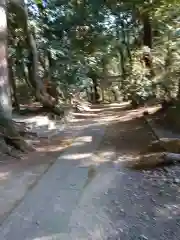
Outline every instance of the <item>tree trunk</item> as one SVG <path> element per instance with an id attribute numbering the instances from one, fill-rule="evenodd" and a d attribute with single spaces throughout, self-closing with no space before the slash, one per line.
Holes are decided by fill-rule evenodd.
<path id="1" fill-rule="evenodd" d="M 6 4 L 6 0 L 1 0 L 0 5 L 0 20 L 1 18 L 0 27 L 0 80 L 1 78 L 0 85 L 0 137 L 4 139 L 23 151 L 28 148 L 28 146 L 17 131 L 13 123 L 12 118 L 12 108 L 10 96 L 10 86 L 8 76 L 7 52 L 7 35 Z"/>
<path id="2" fill-rule="evenodd" d="M 32 93 L 34 89 L 33 88 L 29 80 L 29 73 L 28 66 L 26 66 L 26 63 L 25 65 L 23 58 L 21 62 L 22 71 L 22 75 L 26 84 L 27 84 L 32 91 Z"/>
<path id="3" fill-rule="evenodd" d="M 180 100 L 180 80 L 178 80 L 178 88 L 177 99 Z"/>
<path id="4" fill-rule="evenodd" d="M 102 97 L 101 101 L 104 103 L 105 99 L 104 88 L 102 87 L 101 89 Z"/>
<path id="5" fill-rule="evenodd" d="M 12 57 L 9 57 L 8 60 L 9 77 L 9 78 L 11 85 L 12 91 L 12 95 L 13 97 L 15 110 L 18 112 L 20 111 L 20 108 L 18 99 L 17 95 L 16 80 L 15 75 L 13 69 L 13 62 Z"/>
<path id="6" fill-rule="evenodd" d="M 120 45 L 118 49 L 119 51 L 120 56 L 121 62 L 120 60 L 121 66 L 121 70 L 123 79 L 124 79 L 126 74 L 125 65 L 125 59 L 124 55 L 123 50 Z"/>
<path id="7" fill-rule="evenodd" d="M 12 116 L 11 96 L 10 91 L 10 87 L 8 79 L 7 57 L 7 29 L 6 10 L 6 2 L 5 0 L 1 0 L 0 5 L 0 16 L 1 20 L 0 27 L 0 76 L 1 78 L 0 83 L 0 112 L 7 118 L 11 118 Z"/>
<path id="8" fill-rule="evenodd" d="M 34 89 L 35 94 L 38 101 L 41 102 L 44 107 L 47 108 L 55 114 L 58 115 L 63 115 L 63 111 L 56 107 L 54 102 L 51 96 L 50 97 L 46 91 L 46 90 L 42 80 L 39 78 L 38 73 L 38 61 L 39 59 L 38 54 L 34 37 L 28 25 L 28 15 L 27 10 L 25 6 L 15 1 L 10 2 L 12 10 L 18 12 L 18 17 L 19 17 L 18 21 L 19 27 L 23 27 L 24 34 L 26 37 L 27 45 L 29 49 L 30 52 L 29 57 L 29 64 L 28 68 L 29 72 L 29 80 Z"/>
<path id="9" fill-rule="evenodd" d="M 115 102 L 120 101 L 120 93 L 117 89 L 116 87 L 112 87 L 112 89 L 111 90 L 114 96 L 114 101 L 117 101 Z"/>
<path id="10" fill-rule="evenodd" d="M 29 59 L 30 59 L 29 66 L 29 80 L 36 91 L 36 97 L 43 105 L 43 106 L 48 108 L 53 112 L 58 115 L 62 115 L 63 113 L 62 111 L 55 106 L 55 103 L 50 96 L 46 91 L 44 84 L 38 76 L 38 55 L 35 40 L 32 34 L 28 28 L 28 22 L 25 29 L 27 30 L 25 32 L 27 36 L 27 42 L 30 50 L 30 54 Z M 26 17 L 26 21 L 27 23 L 27 19 Z"/>
<path id="11" fill-rule="evenodd" d="M 143 42 L 144 46 L 148 46 L 151 50 L 152 46 L 152 28 L 150 18 L 148 13 L 144 13 L 145 14 L 142 14 L 143 30 Z"/>
<path id="12" fill-rule="evenodd" d="M 32 88 L 32 86 L 30 82 L 29 81 L 28 72 L 27 68 L 29 67 L 27 66 L 26 65 L 24 61 L 24 57 L 22 49 L 23 47 L 23 43 L 20 41 L 18 41 L 16 49 L 16 69 L 19 74 L 18 76 L 19 78 L 19 76 L 23 78 L 25 82 L 29 87 L 31 90 Z"/>
<path id="13" fill-rule="evenodd" d="M 148 12 L 143 12 L 145 13 L 141 14 L 141 19 L 143 26 L 143 43 L 144 47 L 143 51 L 142 62 L 144 62 L 145 67 L 149 69 L 150 74 L 150 78 L 154 77 L 155 75 L 155 73 L 153 69 L 153 59 L 151 51 L 152 47 L 152 26 L 149 14 Z"/>
<path id="14" fill-rule="evenodd" d="M 52 69 L 53 63 L 51 54 L 50 50 L 47 51 L 48 65 L 48 78 L 50 82 L 52 78 Z"/>
<path id="15" fill-rule="evenodd" d="M 93 90 L 94 95 L 93 93 L 94 99 L 94 101 L 92 102 L 97 103 L 98 103 L 99 99 L 99 94 L 97 89 L 98 85 L 96 77 L 94 77 L 92 78 L 93 84 L 93 88 L 94 92 Z"/>
<path id="16" fill-rule="evenodd" d="M 125 22 L 123 20 L 119 19 L 119 21 L 121 25 L 122 29 L 122 33 L 123 39 L 122 44 L 124 44 L 126 49 L 127 53 L 130 63 L 132 63 L 132 59 L 131 52 L 129 46 L 129 37 L 125 31 Z"/>
<path id="17" fill-rule="evenodd" d="M 118 100 L 116 93 L 113 88 L 112 91 L 112 92 L 114 96 L 114 101 L 117 102 Z"/>

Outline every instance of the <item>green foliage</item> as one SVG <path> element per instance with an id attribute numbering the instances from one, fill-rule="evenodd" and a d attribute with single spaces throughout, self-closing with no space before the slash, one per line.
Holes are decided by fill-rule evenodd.
<path id="1" fill-rule="evenodd" d="M 124 1 L 114 0 L 102 1 L 88 0 L 85 5 L 83 0 L 73 1 L 62 1 L 56 0 L 46 2 L 45 8 L 43 0 L 28 1 L 29 23 L 36 41 L 38 52 L 40 57 L 39 66 L 39 75 L 43 80 L 48 75 L 51 81 L 55 81 L 63 92 L 75 88 L 82 89 L 91 85 L 92 72 L 96 77 L 100 84 L 109 87 L 117 85 L 124 94 L 131 93 L 135 93 L 144 96 L 158 95 L 158 88 L 160 87 L 162 94 L 165 89 L 169 89 L 171 95 L 178 96 L 178 88 L 179 84 L 178 75 L 180 71 L 179 32 L 179 19 L 180 1 L 163 0 L 159 1 L 128 0 Z M 15 17 L 18 14 L 10 11 L 8 16 L 9 22 L 9 28 L 11 35 L 11 41 L 9 47 L 12 53 L 12 57 L 17 60 L 17 71 L 19 71 L 18 63 L 22 64 L 21 57 L 25 58 L 25 64 L 27 61 L 27 50 L 22 29 L 16 24 Z M 153 34 L 153 47 L 152 51 L 154 76 L 150 76 L 149 70 L 145 68 L 140 61 L 142 54 L 141 48 L 143 44 L 142 37 L 144 29 L 144 25 L 143 18 L 144 14 L 148 15 Z M 120 75 L 121 77 L 111 82 L 106 80 L 105 75 Z M 18 47 L 22 49 L 23 56 L 16 54 Z"/>

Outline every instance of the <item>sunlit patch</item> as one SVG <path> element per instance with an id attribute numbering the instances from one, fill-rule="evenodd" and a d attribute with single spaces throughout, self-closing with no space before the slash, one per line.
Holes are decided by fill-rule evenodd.
<path id="1" fill-rule="evenodd" d="M 109 116 L 107 117 L 103 117 L 102 116 L 101 121 L 105 122 L 109 122 L 117 119 L 119 117 L 117 116 Z"/>
<path id="2" fill-rule="evenodd" d="M 127 114 L 126 114 L 123 116 L 119 117 L 119 121 L 124 122 L 124 121 L 128 121 L 138 117 L 141 117 L 143 114 L 145 110 L 149 112 L 149 114 L 151 114 L 157 111 L 159 107 L 157 106 L 153 106 L 155 107 L 149 107 L 147 108 L 143 107 L 133 110 L 128 111 Z"/>
<path id="3" fill-rule="evenodd" d="M 47 117 L 49 116 L 42 116 L 44 115 L 40 116 L 26 117 L 25 117 L 22 119 L 17 118 L 17 119 L 15 118 L 13 119 L 19 122 L 27 122 L 25 123 L 29 125 L 29 127 L 45 127 L 49 130 L 57 129 L 58 128 L 59 130 L 59 122 L 57 121 L 51 120 Z"/>
<path id="4" fill-rule="evenodd" d="M 99 162 L 99 164 L 103 162 L 108 162 L 112 160 L 115 155 L 115 152 L 113 151 L 105 151 L 101 152 L 97 152 L 95 155 L 94 153 L 92 158 L 93 162 L 98 164 Z"/>
<path id="5" fill-rule="evenodd" d="M 87 158 L 91 156 L 91 153 L 85 153 L 77 154 L 79 153 L 75 154 L 69 154 L 63 155 L 63 159 L 72 160 L 77 160 Z"/>
<path id="6" fill-rule="evenodd" d="M 180 204 L 166 204 L 162 207 L 156 207 L 155 210 L 156 217 L 159 217 L 165 220 L 165 218 L 168 219 L 172 219 L 174 217 L 180 216 Z"/>
<path id="7" fill-rule="evenodd" d="M 116 161 L 113 162 L 117 163 L 125 163 L 135 161 L 139 159 L 139 157 L 136 157 L 130 154 L 125 154 L 123 155 L 122 155 L 119 157 L 118 158 Z"/>
<path id="8" fill-rule="evenodd" d="M 113 151 L 104 151 L 106 152 L 102 152 L 101 155 L 102 157 L 107 158 L 112 158 L 110 157 L 114 156 L 115 152 Z"/>
<path id="9" fill-rule="evenodd" d="M 54 145 L 56 146 L 51 146 L 48 148 L 47 146 L 43 147 L 38 147 L 35 149 L 39 152 L 47 152 L 48 149 L 48 152 L 56 152 L 62 150 L 63 147 L 58 145 Z"/>
<path id="10" fill-rule="evenodd" d="M 5 9 L 2 7 L 0 7 L 0 14 L 1 18 L 0 25 L 0 31 L 5 31 L 6 29 L 7 24 L 6 13 Z"/>
<path id="11" fill-rule="evenodd" d="M 76 140 L 73 144 L 73 146 L 78 146 L 76 147 L 81 146 L 82 146 L 86 144 L 87 143 L 93 142 L 92 141 L 92 136 L 84 136 L 76 138 Z"/>
<path id="12" fill-rule="evenodd" d="M 97 117 L 97 114 L 89 113 L 73 113 L 73 115 L 79 117 L 77 116 L 88 117 Z"/>
<path id="13" fill-rule="evenodd" d="M 98 107 L 95 109 L 91 109 L 88 111 L 92 112 L 90 111 L 95 112 L 104 112 L 102 111 L 109 109 L 107 110 L 121 109 L 128 106 L 130 103 L 131 102 L 125 102 L 121 103 L 112 103 L 107 105 L 107 106 L 105 105 L 101 107 L 98 108 Z"/>
<path id="14" fill-rule="evenodd" d="M 130 101 L 126 101 L 128 102 L 116 103 L 112 103 L 108 105 L 110 106 L 117 107 L 121 107 L 126 106 L 130 104 Z"/>
<path id="15" fill-rule="evenodd" d="M 49 125 L 48 129 L 51 130 L 56 129 L 56 125 L 55 122 L 50 121 L 49 124 Z"/>
<path id="16" fill-rule="evenodd" d="M 8 178 L 9 174 L 9 172 L 1 172 L 0 175 L 0 182 L 2 180 L 6 180 Z"/>
<path id="17" fill-rule="evenodd" d="M 59 139 L 53 139 L 49 141 L 47 139 L 47 144 L 45 144 L 42 146 L 36 146 L 36 151 L 41 152 L 55 152 L 60 151 L 65 148 L 72 144 L 73 140 L 72 139 L 70 140 L 65 140 L 63 141 L 59 140 L 57 144 L 57 140 Z M 56 143 L 54 142 L 53 144 L 53 141 L 56 141 Z"/>
<path id="18" fill-rule="evenodd" d="M 44 236 L 31 239 L 33 240 L 65 240 L 69 239 L 68 236 L 69 238 L 69 234 L 62 233 L 58 233 L 56 234 L 52 234 L 48 236 Z"/>
<path id="19" fill-rule="evenodd" d="M 92 142 L 92 136 L 81 136 L 83 137 L 79 137 L 75 140 L 78 142 L 78 141 L 81 142 Z"/>
<path id="20" fill-rule="evenodd" d="M 74 141 L 73 146 L 78 146 L 76 147 L 82 146 L 86 143 L 78 141 L 76 142 L 75 143 Z"/>
<path id="21" fill-rule="evenodd" d="M 6 93 L 2 93 L 1 95 L 1 99 L 0 97 L 2 105 L 7 107 L 8 110 L 9 106 L 9 98 L 8 98 Z"/>

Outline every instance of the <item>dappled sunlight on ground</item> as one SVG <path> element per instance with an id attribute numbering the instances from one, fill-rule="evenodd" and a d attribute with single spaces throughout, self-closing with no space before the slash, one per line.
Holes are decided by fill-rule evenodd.
<path id="1" fill-rule="evenodd" d="M 89 126 L 96 125 L 108 124 L 110 122 L 117 122 L 121 121 L 122 122 L 129 121 L 136 118 L 142 117 L 144 111 L 148 111 L 150 115 L 151 114 L 156 111 L 157 111 L 158 107 L 159 106 L 141 107 L 137 109 L 123 111 L 123 109 L 130 105 L 128 104 L 130 103 L 126 103 L 122 104 L 114 104 L 116 105 L 111 107 L 108 105 L 104 106 L 104 105 L 97 106 L 91 109 L 90 111 L 93 111 L 93 114 L 86 113 L 76 113 L 72 115 L 76 116 L 76 119 L 73 120 L 74 122 L 79 121 L 79 120 L 83 122 L 82 118 L 88 117 L 93 119 L 93 123 L 89 124 Z M 101 118 L 101 122 L 100 120 Z"/>
<path id="2" fill-rule="evenodd" d="M 70 138 L 65 140 L 64 140 L 61 138 L 55 137 L 57 138 L 53 138 L 42 141 L 40 141 L 38 145 L 38 142 L 35 147 L 36 151 L 41 152 L 51 152 L 60 151 L 65 148 L 69 146 L 73 141 L 74 140 Z"/>
<path id="3" fill-rule="evenodd" d="M 75 154 L 65 154 L 63 155 L 63 159 L 68 160 L 79 160 L 90 157 L 91 155 L 91 153 L 85 153 L 77 154 L 79 153 Z"/>
<path id="4" fill-rule="evenodd" d="M 142 116 L 144 108 L 133 110 L 128 110 L 124 111 L 123 109 L 127 107 L 130 103 L 125 103 L 121 104 L 117 104 L 101 105 L 93 106 L 91 110 L 84 113 L 73 114 L 77 116 L 71 120 L 75 127 L 72 127 L 72 131 L 78 128 L 80 129 L 84 127 L 93 128 L 95 132 L 97 127 L 103 125 L 108 125 L 107 135 L 107 139 L 105 138 L 103 143 L 104 147 L 101 151 L 97 152 L 94 156 L 94 164 L 101 164 L 102 162 L 106 162 L 111 159 L 114 154 L 115 150 L 121 152 L 121 154 L 128 151 L 128 158 L 131 154 L 129 150 L 134 148 L 134 138 L 141 136 L 141 122 L 139 125 L 139 130 L 137 127 L 136 118 Z M 91 154 L 87 152 L 81 152 L 83 147 L 93 143 L 93 139 L 92 136 L 85 136 L 77 138 L 75 142 L 70 133 L 68 138 L 66 139 L 59 137 L 57 132 L 57 136 L 44 138 L 40 139 L 34 139 L 33 142 L 37 151 L 37 152 L 22 156 L 20 161 L 13 160 L 13 164 L 15 163 L 16 167 L 23 170 L 31 166 L 36 166 L 44 164 L 48 164 L 58 157 L 61 152 L 73 143 L 73 146 L 74 148 L 78 148 L 80 152 L 78 154 L 66 156 L 67 160 L 79 160 L 83 158 L 87 158 Z M 26 122 L 32 123 L 36 120 L 38 126 L 42 126 L 44 124 L 48 124 L 47 117 L 37 116 L 39 117 L 29 117 Z M 10 171 L 12 166 L 11 162 L 12 161 L 8 162 Z M 118 133 L 122 136 L 117 139 Z M 133 120 L 135 123 L 136 127 L 133 126 Z M 91 121 L 85 121 L 85 119 L 89 119 Z M 124 159 L 125 161 L 125 155 L 121 158 Z M 78 117 L 81 115 L 82 119 Z M 123 138 L 125 141 L 122 142 Z M 93 116 L 93 119 L 90 118 Z"/>
<path id="5" fill-rule="evenodd" d="M 96 154 L 98 158 L 98 162 L 110 161 L 108 160 L 111 159 L 115 156 L 115 152 L 113 151 L 106 151 L 100 152 L 102 151 L 96 151 Z"/>
<path id="6" fill-rule="evenodd" d="M 67 235 L 68 234 L 58 233 L 60 234 L 56 233 L 58 234 L 52 234 L 48 236 L 43 236 L 36 238 L 30 239 L 33 240 L 68 240 Z"/>
<path id="7" fill-rule="evenodd" d="M 92 136 L 80 136 L 82 137 L 77 137 L 76 139 L 76 143 L 84 143 L 87 142 L 85 143 L 90 142 L 92 141 Z"/>
<path id="8" fill-rule="evenodd" d="M 0 185 L 2 180 L 3 181 L 7 179 L 8 179 L 8 178 L 10 174 L 10 172 L 0 172 Z"/>
<path id="9" fill-rule="evenodd" d="M 161 207 L 155 207 L 155 213 L 157 220 L 166 221 L 167 219 L 171 219 L 175 217 L 180 215 L 180 204 L 178 204 L 174 202 L 175 203 L 171 203 L 165 204 Z"/>
<path id="10" fill-rule="evenodd" d="M 82 146 L 86 143 L 88 143 L 92 142 L 92 136 L 84 136 L 76 138 L 76 140 L 73 144 L 73 146 Z"/>
<path id="11" fill-rule="evenodd" d="M 144 111 L 144 108 L 140 108 L 135 110 L 129 110 L 112 113 L 112 117 L 104 117 L 103 120 L 105 123 L 107 118 L 108 125 L 105 137 L 101 147 L 101 154 L 103 157 L 103 152 L 108 150 L 109 152 L 113 151 L 117 153 L 116 162 L 124 162 L 134 160 L 139 156 L 140 151 L 139 144 L 141 144 L 142 149 L 149 144 L 152 138 L 152 133 L 148 133 L 147 128 L 145 131 L 144 120 L 142 119 L 142 115 Z M 118 158 L 118 153 L 120 155 Z"/>
<path id="12" fill-rule="evenodd" d="M 73 116 L 77 118 L 81 116 L 82 118 L 93 117 L 97 117 L 97 114 L 91 113 L 73 113 Z"/>
<path id="13" fill-rule="evenodd" d="M 42 229 L 37 238 L 36 231 L 30 240 L 45 240 L 58 239 L 62 240 L 97 239 L 108 240 L 121 239 L 125 240 L 134 239 L 166 239 L 163 237 L 171 223 L 175 225 L 173 221 L 180 216 L 179 194 L 180 190 L 176 183 L 176 188 L 164 180 L 164 173 L 154 168 L 148 171 L 143 169 L 139 171 L 125 167 L 130 163 L 136 162 L 140 157 L 141 153 L 153 139 L 152 133 L 144 122 L 142 115 L 147 108 L 145 107 L 132 110 L 127 110 L 125 105 L 112 104 L 110 105 L 93 106 L 92 111 L 93 115 L 80 113 L 71 121 L 77 124 L 71 129 L 67 138 L 58 136 L 47 139 L 42 139 L 36 143 L 37 153 L 36 159 L 32 153 L 30 159 L 22 160 L 21 172 L 27 170 L 26 175 L 31 174 L 29 168 L 33 166 L 39 167 L 45 163 L 48 165 L 49 161 L 53 161 L 60 155 L 61 151 L 71 146 L 68 151 L 64 151 L 58 161 L 52 167 L 53 170 L 45 182 L 52 191 L 47 191 L 46 185 L 40 200 L 43 199 L 45 208 L 40 210 L 33 205 L 31 210 L 27 213 L 32 221 L 31 211 L 35 211 L 35 216 L 33 220 L 41 220 L 40 224 L 30 223 L 32 228 L 38 231 Z M 82 131 L 81 136 L 72 137 L 73 131 L 83 129 L 84 126 L 87 129 Z M 13 184 L 13 190 L 11 194 L 18 190 L 21 183 L 15 188 Z M 146 154 L 147 160 L 152 156 L 154 160 L 155 155 Z M 7 168 L 4 177 L 9 177 Z M 98 144 L 96 143 L 97 136 L 100 136 Z M 74 192 L 79 196 L 74 199 Z M 167 239 L 174 239 L 171 234 Z M 0 174 L 0 182 L 2 177 L 2 182 L 4 176 Z M 43 213 L 48 203 L 48 209 Z M 147 111 L 154 111 L 154 107 Z M 40 190 L 37 188 L 36 196 Z M 105 130 L 105 136 L 101 135 Z M 58 187 L 54 191 L 54 185 Z M 18 232 L 19 230 L 18 225 L 16 225 Z M 70 201 L 70 205 L 65 204 Z M 66 211 L 63 209 L 66 205 Z M 99 129 L 104 130 L 98 132 Z M 39 204 L 41 208 L 41 200 Z M 154 228 L 156 232 L 154 236 Z M 38 209 L 37 214 L 35 209 Z"/>
<path id="14" fill-rule="evenodd" d="M 59 151 L 63 149 L 61 145 L 57 144 L 59 145 L 48 146 L 47 148 L 47 146 L 43 147 L 38 147 L 35 149 L 39 152 L 46 152 L 44 151 L 51 152 L 55 152 Z"/>

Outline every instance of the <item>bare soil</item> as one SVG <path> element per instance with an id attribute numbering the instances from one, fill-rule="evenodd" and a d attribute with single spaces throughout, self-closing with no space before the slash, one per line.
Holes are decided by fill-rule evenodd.
<path id="1" fill-rule="evenodd" d="M 107 115 L 112 115 L 114 119 L 111 121 L 107 128 L 106 134 L 104 138 L 104 141 L 102 142 L 101 149 L 105 149 L 114 150 L 122 155 L 123 153 L 131 155 L 135 157 L 139 155 L 141 151 L 147 148 L 147 147 L 154 138 L 151 130 L 147 125 L 144 120 L 143 116 L 143 112 L 148 109 L 142 108 L 141 108 L 134 110 L 130 110 L 114 109 L 105 114 Z"/>

